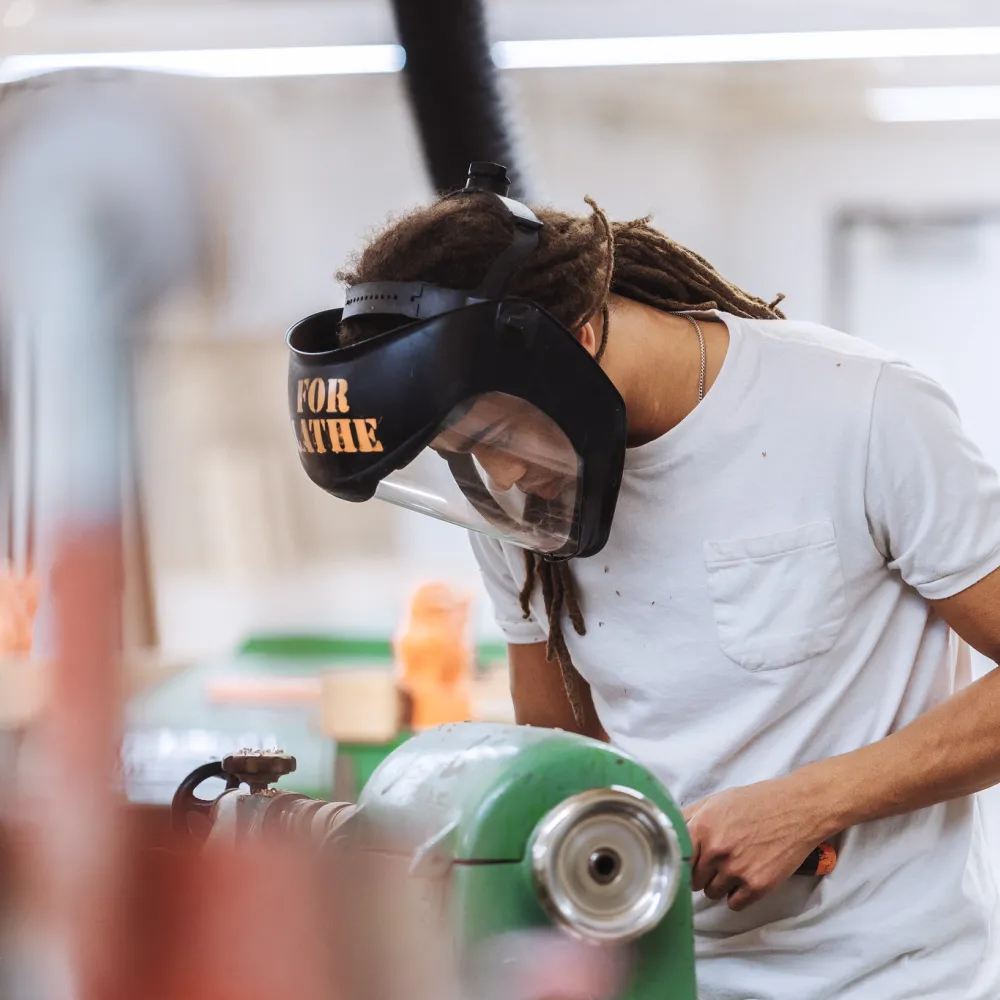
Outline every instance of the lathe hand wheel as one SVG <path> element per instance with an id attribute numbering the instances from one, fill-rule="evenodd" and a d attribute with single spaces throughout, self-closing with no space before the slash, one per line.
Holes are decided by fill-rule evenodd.
<path id="1" fill-rule="evenodd" d="M 226 791 L 240 788 L 240 781 L 238 777 L 224 773 L 222 761 L 214 761 L 201 766 L 193 771 L 182 781 L 173 798 L 171 805 L 171 825 L 176 836 L 201 842 L 206 839 L 211 827 L 212 810 L 218 798 L 208 800 L 199 798 L 195 793 L 200 785 L 210 778 L 223 778 L 226 783 Z M 196 817 L 197 831 L 193 829 L 190 820 Z"/>

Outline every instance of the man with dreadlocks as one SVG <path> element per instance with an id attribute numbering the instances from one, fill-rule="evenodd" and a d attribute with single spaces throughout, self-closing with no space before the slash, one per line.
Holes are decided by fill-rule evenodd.
<path id="1" fill-rule="evenodd" d="M 712 999 L 994 1000 L 1000 993 L 990 936 L 996 895 L 973 794 L 1000 781 L 1000 672 L 972 682 L 967 644 L 1000 659 L 1000 480 L 962 432 L 953 404 L 938 386 L 901 362 L 854 338 L 814 324 L 787 320 L 777 308 L 724 280 L 709 263 L 641 219 L 613 224 L 592 201 L 588 214 L 537 209 L 533 249 L 506 278 L 503 292 L 543 308 L 590 357 L 549 375 L 553 396 L 586 405 L 583 377 L 598 366 L 624 401 L 623 470 L 608 541 L 590 557 L 556 562 L 489 532 L 472 534 L 473 548 L 509 646 L 512 692 L 519 723 L 573 730 L 611 741 L 644 762 L 681 802 L 692 835 L 699 988 Z M 351 289 L 336 347 L 350 352 L 409 321 L 364 313 L 363 303 L 397 295 L 385 282 L 421 282 L 438 289 L 477 289 L 525 222 L 501 198 L 475 194 L 448 198 L 405 215 L 372 239 L 341 278 Z M 494 484 L 548 503 L 560 481 L 506 444 L 516 429 L 500 419 L 469 438 L 471 451 Z M 821 841 L 836 845 L 840 863 L 826 878 L 793 875 Z M 415 371 L 412 354 L 405 366 L 382 369 L 393 389 Z M 535 323 L 513 317 L 508 335 Z M 317 451 L 303 422 L 304 452 Z"/>

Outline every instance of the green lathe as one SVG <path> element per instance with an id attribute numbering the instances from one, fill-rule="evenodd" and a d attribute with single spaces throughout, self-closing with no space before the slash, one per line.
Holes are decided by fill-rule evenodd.
<path id="1" fill-rule="evenodd" d="M 559 731 L 494 724 L 462 723 L 427 731 L 405 742 L 380 765 L 366 785 L 357 804 L 321 802 L 267 787 L 294 767 L 294 759 L 279 753 L 245 751 L 195 772 L 179 789 L 173 805 L 178 828 L 189 829 L 193 813 L 211 820 L 211 837 L 241 836 L 256 830 L 308 828 L 311 836 L 346 841 L 368 859 L 395 859 L 397 876 L 443 914 L 459 969 L 498 936 L 533 928 L 554 927 L 593 944 L 628 944 L 634 957 L 626 1000 L 692 1000 L 696 999 L 689 861 L 690 844 L 681 813 L 665 789 L 638 762 L 605 744 Z M 226 776 L 230 789 L 209 804 L 194 797 L 196 786 L 208 776 Z"/>

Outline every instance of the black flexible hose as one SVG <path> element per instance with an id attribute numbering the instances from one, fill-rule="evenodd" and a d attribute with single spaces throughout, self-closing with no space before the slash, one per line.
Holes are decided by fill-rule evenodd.
<path id="1" fill-rule="evenodd" d="M 513 181 L 512 196 L 522 199 L 527 196 L 496 70 L 491 55 L 482 0 L 393 0 L 398 37 L 407 54 L 405 77 L 424 152 L 425 161 L 434 187 L 442 194 L 464 187 L 469 162 L 481 160 L 505 164 Z"/>

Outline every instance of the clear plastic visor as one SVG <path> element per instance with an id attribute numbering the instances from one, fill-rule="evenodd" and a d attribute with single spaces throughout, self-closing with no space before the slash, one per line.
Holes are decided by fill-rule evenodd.
<path id="1" fill-rule="evenodd" d="M 530 402 L 503 393 L 495 392 L 474 397 L 454 409 L 433 441 L 413 462 L 382 480 L 375 495 L 379 498 L 540 553 L 552 553 L 577 540 L 578 532 L 575 516 L 580 485 L 581 461 L 567 437 L 554 421 Z"/>

